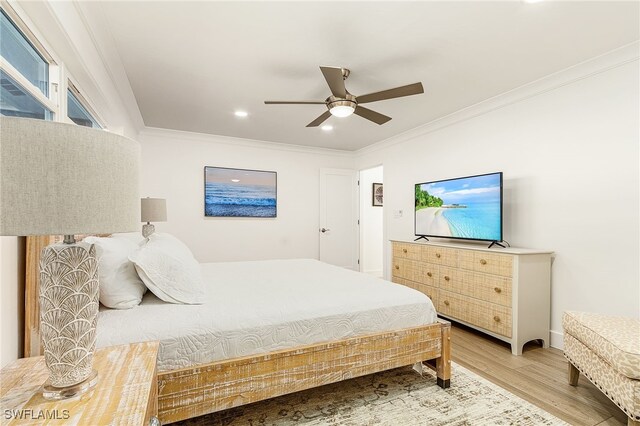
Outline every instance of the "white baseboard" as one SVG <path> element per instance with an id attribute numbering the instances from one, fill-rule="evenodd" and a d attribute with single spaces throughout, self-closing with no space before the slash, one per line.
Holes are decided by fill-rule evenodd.
<path id="1" fill-rule="evenodd" d="M 556 348 L 562 350 L 564 349 L 563 338 L 563 333 L 556 331 L 551 330 L 550 333 L 550 346 L 554 348 Z"/>

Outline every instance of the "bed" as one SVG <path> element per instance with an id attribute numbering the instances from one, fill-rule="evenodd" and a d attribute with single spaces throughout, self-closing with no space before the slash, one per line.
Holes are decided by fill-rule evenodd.
<path id="1" fill-rule="evenodd" d="M 450 324 L 437 319 L 432 303 L 425 295 L 409 288 L 309 259 L 201 264 L 207 288 L 206 303 L 199 305 L 179 305 L 162 302 L 148 291 L 139 307 L 128 310 L 101 309 L 98 320 L 97 347 L 157 339 L 161 343 L 158 359 L 158 396 L 159 418 L 165 424 L 269 398 L 384 370 L 428 361 L 435 370 L 441 387 L 448 387 L 450 378 Z M 27 265 L 25 339 L 26 355 L 39 355 L 39 345 L 34 344 L 39 333 L 35 312 L 37 308 L 37 263 L 33 263 L 45 242 L 30 236 L 27 242 Z"/>

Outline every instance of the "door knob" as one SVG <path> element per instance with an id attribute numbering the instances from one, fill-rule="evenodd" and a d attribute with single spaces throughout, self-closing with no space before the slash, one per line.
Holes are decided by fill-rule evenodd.
<path id="1" fill-rule="evenodd" d="M 323 233 L 328 232 L 326 231 L 330 231 L 330 229 L 325 228 L 321 228 L 320 232 L 321 231 Z"/>

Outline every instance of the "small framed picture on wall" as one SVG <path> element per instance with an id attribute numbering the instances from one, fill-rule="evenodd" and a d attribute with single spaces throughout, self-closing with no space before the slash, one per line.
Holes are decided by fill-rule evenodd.
<path id="1" fill-rule="evenodd" d="M 383 205 L 383 184 L 381 183 L 373 183 L 372 186 L 372 206 L 378 206 L 382 207 Z"/>

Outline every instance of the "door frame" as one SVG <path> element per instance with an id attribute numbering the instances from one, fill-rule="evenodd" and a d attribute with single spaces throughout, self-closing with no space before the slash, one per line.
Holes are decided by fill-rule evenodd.
<path id="1" fill-rule="evenodd" d="M 362 248 L 364 236 L 364 230 L 362 216 L 362 211 L 360 210 L 363 194 L 363 187 L 361 184 L 361 177 L 362 172 L 380 167 L 384 171 L 384 163 L 379 163 L 371 166 L 363 167 L 358 170 L 358 231 L 359 261 L 359 271 L 365 273 L 363 269 L 364 267 L 364 262 L 362 256 Z M 382 255 L 382 277 L 385 278 L 387 256 L 386 254 L 387 250 L 386 243 L 386 217 L 384 204 L 381 208 L 382 212 L 382 232 L 383 238 L 381 243 Z M 383 179 L 381 183 L 384 183 L 384 177 Z M 367 200 L 364 200 L 366 205 Z"/>

